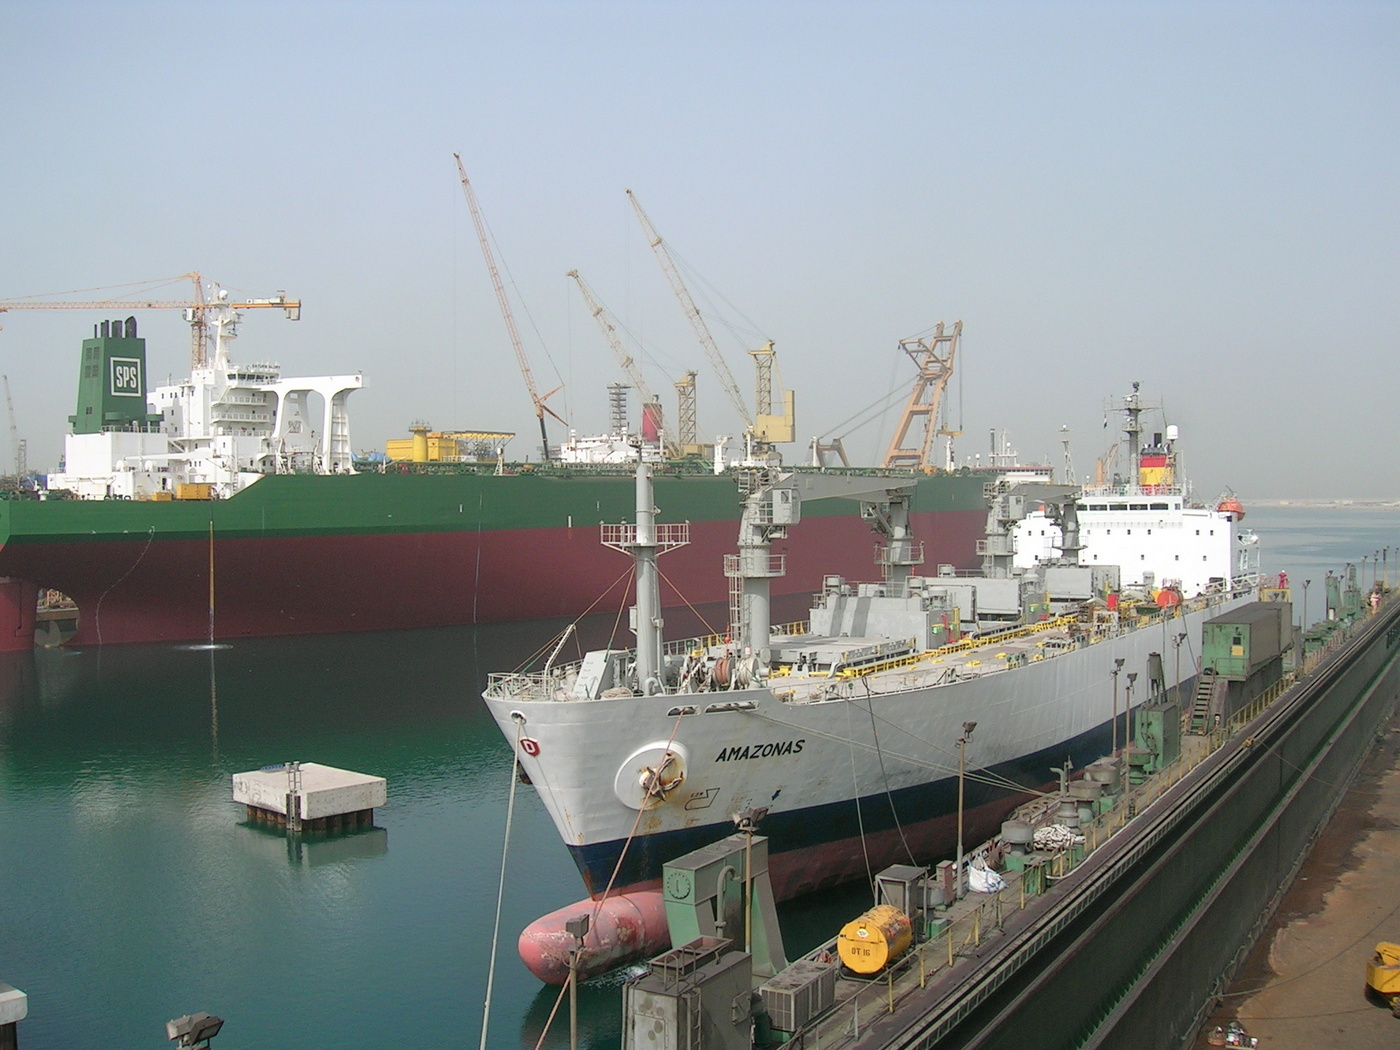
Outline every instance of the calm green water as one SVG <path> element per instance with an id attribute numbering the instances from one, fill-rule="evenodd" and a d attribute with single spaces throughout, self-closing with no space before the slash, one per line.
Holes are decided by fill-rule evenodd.
<path id="1" fill-rule="evenodd" d="M 556 628 L 548 624 L 245 642 L 215 651 L 149 646 L 0 655 L 0 978 L 28 992 L 31 1016 L 19 1028 L 24 1050 L 160 1047 L 167 1018 L 207 1009 L 228 1020 L 215 1050 L 290 1047 L 476 1047 L 479 1039 L 510 770 L 509 752 L 477 697 L 487 672 L 514 668 Z M 534 1047 L 556 995 L 540 988 L 515 957 L 514 937 L 533 918 L 581 896 L 581 882 L 532 790 L 518 792 L 489 1045 Z M 248 825 L 230 797 L 230 774 L 290 759 L 324 762 L 388 777 L 390 797 L 370 833 L 290 847 L 286 838 Z M 1400 514 L 1390 510 L 1252 510 L 1247 521 L 1264 536 L 1265 568 L 1290 572 L 1301 618 L 1301 580 L 1312 578 L 1310 618 L 1320 617 L 1325 570 L 1400 543 Z M 809 948 L 865 906 L 863 888 L 784 908 L 791 950 Z M 585 986 L 580 1007 L 585 1046 L 616 1047 L 620 1029 L 618 979 Z M 562 1013 L 546 1046 L 567 1046 L 567 1018 Z M 1396 549 L 1391 549 L 1392 583 L 1400 579 Z"/>

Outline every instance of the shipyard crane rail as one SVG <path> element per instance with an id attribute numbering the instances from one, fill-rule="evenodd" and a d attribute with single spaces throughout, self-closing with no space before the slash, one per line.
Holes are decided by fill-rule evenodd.
<path id="1" fill-rule="evenodd" d="M 721 355 L 705 322 L 681 277 L 668 248 L 631 190 L 627 188 L 626 193 L 660 265 L 714 370 L 722 388 L 748 427 L 753 428 L 755 421 L 742 396 L 732 373 Z"/>
<path id="2" fill-rule="evenodd" d="M 620 365 L 638 391 L 644 406 L 649 406 L 659 430 L 663 428 L 663 415 L 660 401 L 647 383 L 640 369 L 623 344 L 608 316 L 607 311 L 578 271 L 574 269 L 567 273 L 576 283 L 594 320 L 617 358 Z"/>
<path id="3" fill-rule="evenodd" d="M 547 461 L 551 458 L 544 416 L 547 413 L 561 423 L 567 425 L 566 421 L 544 402 L 562 387 L 557 387 L 541 396 L 514 320 L 513 314 L 496 264 L 479 206 L 459 154 L 454 153 L 460 179 L 496 295 L 515 354 L 538 420 L 541 434 L 543 459 Z"/>
<path id="4" fill-rule="evenodd" d="M 232 300 L 215 284 L 213 298 L 206 298 L 202 276 L 196 271 L 169 280 L 193 280 L 193 298 L 185 300 L 127 299 L 73 301 L 55 300 L 40 296 L 0 300 L 0 313 L 15 310 L 86 310 L 183 309 L 191 328 L 191 368 L 196 369 L 208 367 L 208 312 L 227 309 L 235 312 L 248 309 L 271 308 L 282 309 L 289 320 L 300 320 L 301 300 L 287 298 L 285 292 L 279 290 L 274 297 Z"/>

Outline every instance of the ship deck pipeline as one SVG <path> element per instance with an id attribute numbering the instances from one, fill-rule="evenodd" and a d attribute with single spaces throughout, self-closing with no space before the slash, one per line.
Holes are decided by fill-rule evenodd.
<path id="1" fill-rule="evenodd" d="M 846 971 L 837 982 L 833 1006 L 787 1037 L 791 1046 L 888 1050 L 923 1048 L 1138 1047 L 1178 1048 L 1189 1045 L 1270 918 L 1385 721 L 1394 713 L 1400 688 L 1400 600 L 1389 600 L 1370 617 L 1334 635 L 1299 668 L 1209 736 L 1184 737 L 1181 758 L 1119 796 L 1116 805 L 1082 828 L 1083 842 L 1004 876 L 1006 887 L 991 894 L 973 893 L 934 915 L 928 937 L 875 977 L 858 979 Z M 835 941 L 811 956 L 836 953 Z"/>

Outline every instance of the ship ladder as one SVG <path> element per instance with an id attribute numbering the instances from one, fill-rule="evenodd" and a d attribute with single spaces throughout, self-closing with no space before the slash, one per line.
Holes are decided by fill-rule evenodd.
<path id="1" fill-rule="evenodd" d="M 687 1041 L 684 1045 L 684 1050 L 702 1050 L 703 1046 L 702 1037 L 702 1027 L 703 1015 L 700 990 L 693 987 L 682 993 L 681 1000 L 686 1003 L 687 1013 Z"/>
<path id="2" fill-rule="evenodd" d="M 1209 720 L 1212 703 L 1217 683 L 1214 670 L 1208 668 L 1202 670 L 1199 677 L 1188 728 L 1188 735 L 1207 735 L 1210 730 Z"/>

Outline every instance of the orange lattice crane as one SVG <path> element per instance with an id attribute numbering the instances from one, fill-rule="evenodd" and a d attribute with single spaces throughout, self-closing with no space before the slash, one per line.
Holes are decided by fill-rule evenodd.
<path id="1" fill-rule="evenodd" d="M 547 413 L 561 423 L 567 425 L 565 420 L 544 402 L 562 387 L 557 387 L 542 396 L 538 393 L 536 382 L 515 323 L 511 309 L 490 247 L 489 240 L 477 201 L 459 154 L 454 154 L 462 185 L 492 282 L 516 357 L 538 420 L 541 434 L 543 459 L 549 461 L 550 453 L 544 417 Z"/>
<path id="2" fill-rule="evenodd" d="M 936 435 L 955 436 L 957 432 L 938 427 L 938 413 L 942 398 L 952 374 L 963 322 L 957 321 L 947 333 L 942 322 L 937 325 L 931 339 L 901 339 L 900 347 L 916 365 L 918 374 L 899 424 L 884 458 L 883 467 L 906 467 L 928 470 L 936 465 L 932 461 L 932 445 Z M 923 424 L 923 430 L 916 443 L 910 442 L 911 432 L 920 420 Z"/>
<path id="3" fill-rule="evenodd" d="M 37 296 L 0 300 L 0 312 L 15 310 L 99 309 L 104 310 L 161 309 L 182 309 L 191 327 L 191 368 L 196 369 L 208 367 L 207 343 L 208 327 L 207 313 L 218 310 L 242 311 L 246 309 L 281 308 L 289 320 L 300 320 L 301 300 L 287 299 L 285 292 L 279 290 L 274 297 L 232 301 L 218 285 L 213 285 L 214 294 L 207 299 L 201 274 L 193 272 L 159 283 L 187 279 L 193 280 L 193 297 L 188 300 L 125 299 L 75 301 L 53 299 L 47 296 Z M 107 291 L 109 287 L 87 291 Z"/>

